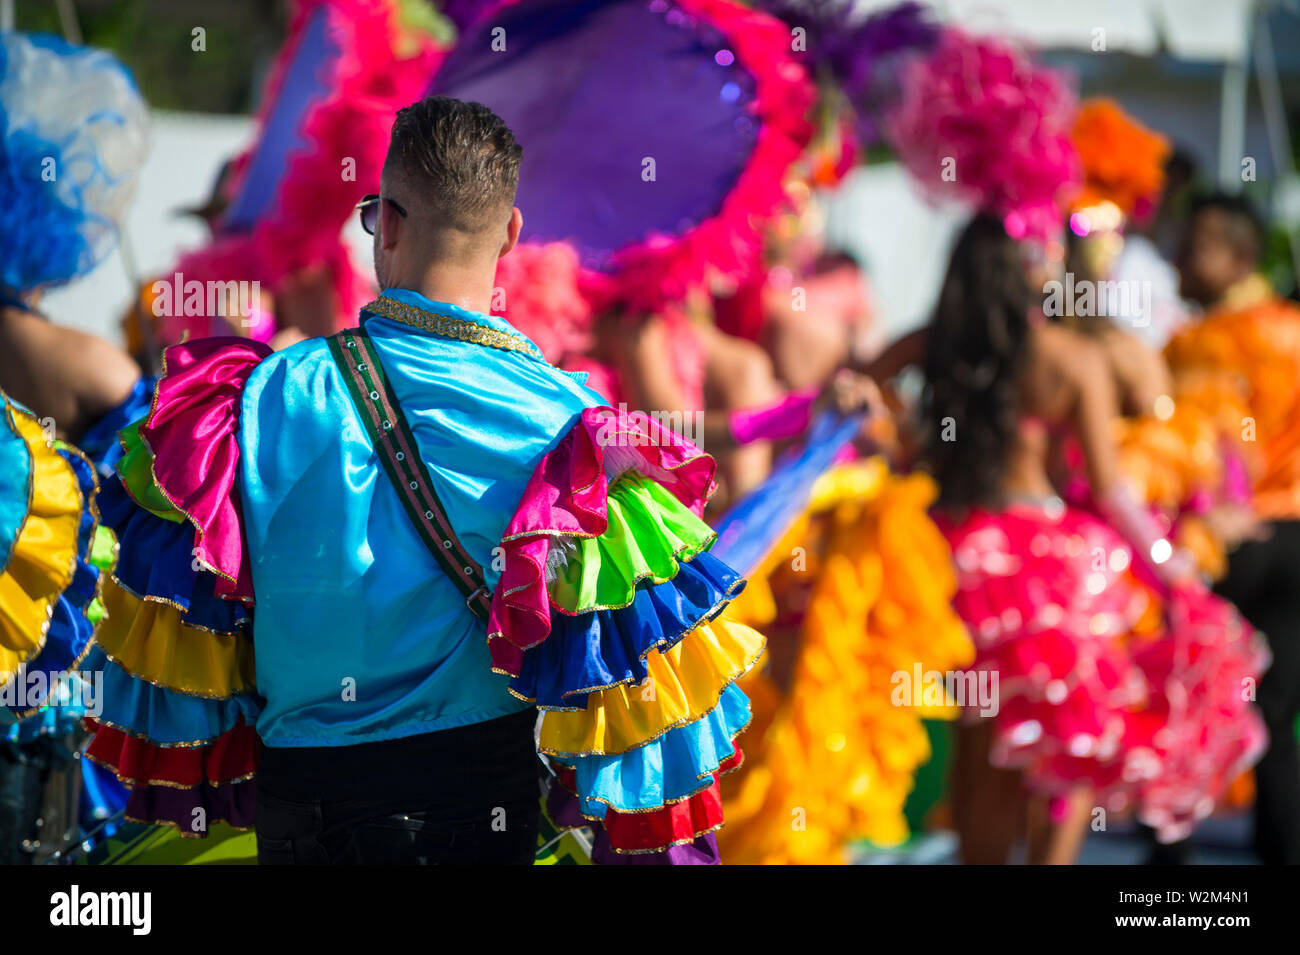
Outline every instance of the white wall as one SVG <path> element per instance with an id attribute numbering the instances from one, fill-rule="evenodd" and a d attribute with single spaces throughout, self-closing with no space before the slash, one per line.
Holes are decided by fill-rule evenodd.
<path id="1" fill-rule="evenodd" d="M 206 230 L 201 220 L 174 215 L 174 209 L 201 204 L 208 194 L 222 162 L 246 146 L 254 130 L 251 117 L 154 112 L 149 154 L 139 179 L 123 232 L 127 253 L 121 247 L 86 277 L 45 296 L 40 308 L 56 322 L 92 332 L 116 342 L 121 342 L 119 322 L 133 295 L 133 286 L 128 277 L 128 263 L 133 259 L 137 278 L 154 277 L 170 267 L 183 249 L 198 246 L 206 239 Z"/>

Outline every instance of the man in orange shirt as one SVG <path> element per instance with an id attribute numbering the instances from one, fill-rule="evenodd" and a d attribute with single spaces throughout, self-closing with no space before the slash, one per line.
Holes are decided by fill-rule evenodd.
<path id="1" fill-rule="evenodd" d="M 1262 539 L 1248 540 L 1230 555 L 1228 573 L 1219 588 L 1269 640 L 1274 662 L 1259 684 L 1257 698 L 1271 736 L 1270 749 L 1257 767 L 1256 849 L 1265 863 L 1300 864 L 1300 750 L 1295 725 L 1300 708 L 1300 306 L 1278 297 L 1258 268 L 1264 240 L 1264 226 L 1246 199 L 1217 193 L 1195 202 L 1178 262 L 1182 295 L 1205 307 L 1205 316 L 1176 334 L 1165 349 L 1180 398 L 1205 389 L 1240 398 L 1249 414 L 1239 423 L 1242 454 L 1250 464 L 1249 491 L 1256 513 L 1267 523 Z"/>

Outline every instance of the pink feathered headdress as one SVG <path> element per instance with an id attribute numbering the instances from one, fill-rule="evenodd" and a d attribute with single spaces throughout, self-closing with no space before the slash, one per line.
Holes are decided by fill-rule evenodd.
<path id="1" fill-rule="evenodd" d="M 1001 217 L 1010 235 L 1043 241 L 1059 232 L 1063 204 L 1081 183 L 1080 162 L 1070 139 L 1076 99 L 1059 73 L 1035 62 L 1023 49 L 1001 40 L 971 35 L 946 27 L 932 53 L 909 64 L 903 76 L 901 100 L 887 117 L 886 133 L 901 162 L 931 198 L 960 198 Z"/>

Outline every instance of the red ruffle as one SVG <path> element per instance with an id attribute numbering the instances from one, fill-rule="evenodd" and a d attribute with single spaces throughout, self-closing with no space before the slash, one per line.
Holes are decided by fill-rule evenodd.
<path id="1" fill-rule="evenodd" d="M 540 461 L 502 538 L 504 570 L 494 592 L 488 630 L 494 669 L 518 676 L 523 651 L 544 641 L 550 632 L 551 606 L 546 584 L 546 565 L 553 542 L 559 537 L 597 537 L 608 528 L 607 502 L 609 479 L 607 472 L 616 463 L 606 457 L 615 454 L 620 469 L 631 468 L 663 485 L 698 516 L 714 488 L 715 461 L 682 436 L 642 414 L 621 414 L 608 407 L 588 408 L 567 435 Z"/>
<path id="2" fill-rule="evenodd" d="M 272 353 L 270 347 L 247 339 L 217 338 L 184 343 L 166 349 L 164 376 L 159 380 L 150 414 L 139 432 L 152 454 L 154 477 L 165 496 L 195 526 L 195 554 L 219 576 L 215 589 L 218 596 L 253 603 L 253 589 L 243 530 L 236 478 L 239 455 L 238 428 L 241 394 L 253 367 Z"/>
<path id="3" fill-rule="evenodd" d="M 217 785 L 249 778 L 258 767 L 258 737 L 253 727 L 244 723 L 242 717 L 236 725 L 208 744 L 198 747 L 164 747 L 88 718 L 84 722 L 95 734 L 86 752 L 87 757 L 111 770 L 128 784 L 190 788 L 205 784 Z"/>
<path id="4" fill-rule="evenodd" d="M 601 822 L 590 822 L 594 826 L 603 826 L 608 835 L 611 848 L 620 853 L 643 853 L 664 851 L 672 846 L 687 843 L 720 827 L 724 822 L 720 786 L 716 778 L 710 786 L 686 799 L 648 812 L 626 813 L 609 809 Z M 571 794 L 576 791 L 575 773 L 571 768 L 559 766 L 557 770 L 558 782 Z M 741 755 L 738 745 L 735 754 L 720 767 L 719 776 L 739 765 Z"/>

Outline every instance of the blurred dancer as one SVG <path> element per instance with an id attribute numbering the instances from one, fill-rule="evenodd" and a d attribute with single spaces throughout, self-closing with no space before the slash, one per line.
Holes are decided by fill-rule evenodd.
<path id="1" fill-rule="evenodd" d="M 77 839 L 79 815 L 117 807 L 79 804 L 81 765 L 74 758 L 81 714 L 95 711 L 97 683 L 73 677 L 90 642 L 92 624 L 103 615 L 97 595 L 101 571 L 112 565 L 112 535 L 97 525 L 95 464 L 102 464 L 124 410 L 148 405 L 136 364 L 120 350 L 93 336 L 54 325 L 36 310 L 41 291 L 84 276 L 110 253 L 143 155 L 148 114 L 132 80 L 112 55 L 47 37 L 9 33 L 0 38 L 0 93 L 4 135 L 0 145 L 0 460 L 0 708 L 0 860 L 40 862 Z M 70 438 L 93 450 L 94 462 L 63 440 Z M 111 802 L 113 785 L 96 787 Z"/>
<path id="2" fill-rule="evenodd" d="M 1227 575 L 1219 588 L 1268 639 L 1274 663 L 1258 687 L 1258 701 L 1271 735 L 1271 746 L 1257 767 L 1256 850 L 1266 863 L 1300 864 L 1300 750 L 1297 746 L 1296 723 L 1300 707 L 1300 388 L 1300 307 L 1277 296 L 1258 269 L 1264 241 L 1263 224 L 1249 203 L 1240 197 L 1216 194 L 1195 201 L 1179 260 L 1183 295 L 1203 306 L 1206 315 L 1174 337 L 1165 350 L 1181 392 L 1226 396 L 1246 412 L 1232 427 L 1245 446 L 1258 455 L 1250 488 L 1256 512 L 1268 522 L 1266 539 L 1246 542 L 1229 555 Z"/>
<path id="3" fill-rule="evenodd" d="M 144 155 L 148 122 L 146 108 L 128 74 L 108 53 L 69 46 L 56 38 L 10 34 L 4 38 L 0 95 L 5 113 L 5 193 L 0 211 L 0 267 L 0 387 L 42 419 L 58 437 L 79 442 L 93 425 L 132 397 L 140 382 L 140 369 L 124 351 L 92 335 L 54 325 L 38 311 L 41 292 L 87 274 L 111 252 Z"/>
<path id="4" fill-rule="evenodd" d="M 1033 321 L 1021 252 L 997 218 L 980 214 L 966 227 L 955 248 L 932 323 L 884 352 L 873 370 L 886 379 L 908 364 L 922 364 L 927 378 L 923 412 L 927 464 L 940 485 L 939 522 L 952 548 L 959 583 L 954 605 L 976 641 L 975 673 L 997 678 L 995 712 L 960 731 L 951 789 L 965 862 L 1004 863 L 1019 832 L 1027 834 L 1030 863 L 1069 863 L 1077 857 L 1089 818 L 1099 810 L 1133 810 L 1168 841 L 1185 835 L 1263 742 L 1257 719 L 1241 699 L 1241 681 L 1257 676 L 1262 659 L 1249 633 L 1225 606 L 1197 586 L 1186 556 L 1175 551 L 1119 479 L 1111 428 L 1118 410 L 1113 376 L 1101 347 L 1067 328 Z M 1052 436 L 1065 433 L 1078 440 L 1092 496 L 1105 521 L 1063 504 L 1048 473 Z M 1189 653 L 1198 663 L 1191 671 L 1182 663 Z M 1168 630 L 1159 627 L 1162 599 Z"/>

